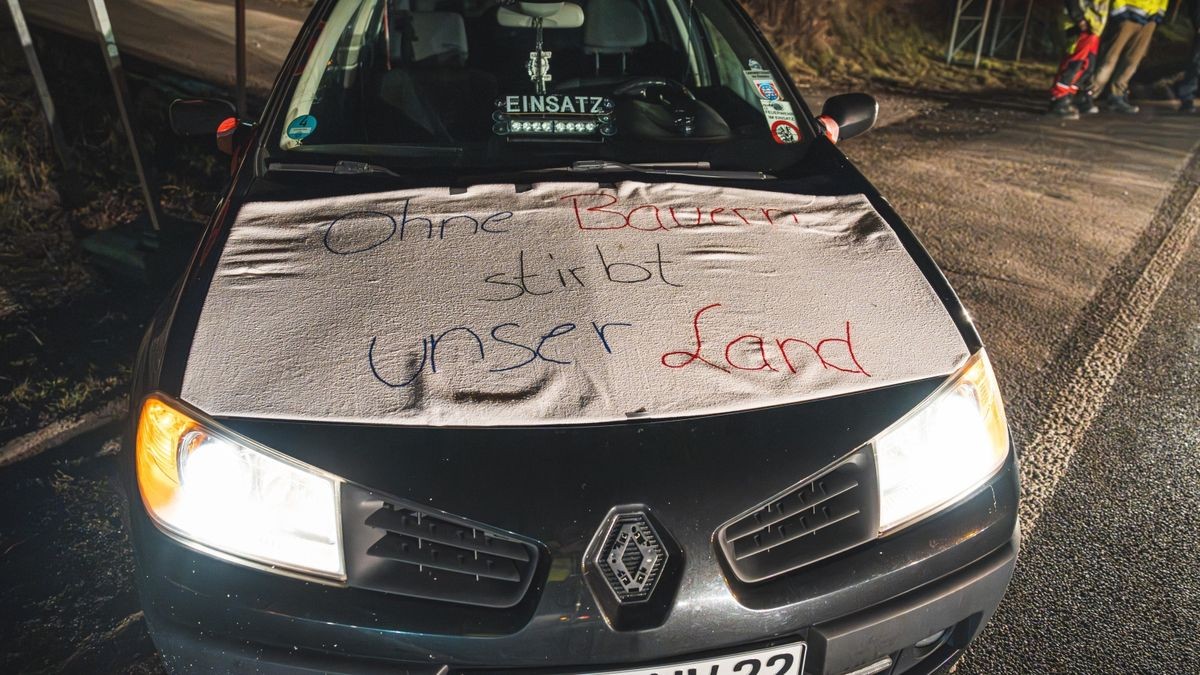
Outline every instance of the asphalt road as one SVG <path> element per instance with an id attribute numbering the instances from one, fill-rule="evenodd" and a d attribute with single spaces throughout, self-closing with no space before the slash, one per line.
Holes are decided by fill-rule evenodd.
<path id="1" fill-rule="evenodd" d="M 886 127 L 845 144 L 845 150 L 896 206 L 942 266 L 978 324 L 1001 380 L 1016 441 L 1023 454 L 1025 540 L 1014 581 L 996 617 L 957 670 L 961 673 L 1200 673 L 1200 549 L 1195 534 L 1200 527 L 1200 241 L 1197 237 L 1200 121 L 1154 107 L 1134 118 L 1096 117 L 1064 124 L 1038 116 L 1038 101 L 907 98 L 884 97 Z M 0 595 L 1 670 L 156 671 L 158 666 L 129 583 L 130 561 L 116 500 L 107 486 L 112 460 L 104 448 L 112 429 L 97 432 L 48 455 L 0 472 Z M 170 6 L 165 0 L 112 3 L 118 36 L 122 30 L 118 6 Z"/>
<path id="2" fill-rule="evenodd" d="M 215 84 L 230 87 L 234 84 L 234 0 L 106 0 L 116 42 L 121 52 Z M 270 0 L 247 0 L 247 87 L 262 94 L 268 91 L 308 12 L 296 3 Z M 29 22 L 90 40 L 97 39 L 87 0 L 35 0 L 21 3 Z"/>

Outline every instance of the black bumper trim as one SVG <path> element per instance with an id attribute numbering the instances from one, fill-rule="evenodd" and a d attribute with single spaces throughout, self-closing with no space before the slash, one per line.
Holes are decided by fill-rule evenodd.
<path id="1" fill-rule="evenodd" d="M 1020 543 L 1019 523 L 1010 542 L 965 569 L 885 603 L 843 618 L 814 626 L 809 632 L 810 653 L 808 671 L 825 675 L 839 675 L 910 647 L 918 641 L 941 630 L 966 624 L 968 631 L 961 639 L 962 646 L 974 638 L 991 617 L 1004 593 L 1012 576 Z"/>

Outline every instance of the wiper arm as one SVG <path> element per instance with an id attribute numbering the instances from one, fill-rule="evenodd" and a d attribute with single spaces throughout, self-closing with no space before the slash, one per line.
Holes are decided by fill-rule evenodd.
<path id="1" fill-rule="evenodd" d="M 631 172 L 658 175 L 669 175 L 708 178 L 720 178 L 740 180 L 772 180 L 776 177 L 759 171 L 727 170 L 711 169 L 707 162 L 662 164 L 634 164 L 605 160 L 582 160 L 574 162 L 569 168 L 549 169 L 545 171 L 566 171 L 580 173 L 615 172 Z"/>
<path id="2" fill-rule="evenodd" d="M 396 177 L 400 175 L 386 167 L 362 162 L 342 160 L 332 164 L 269 163 L 267 167 L 267 171 L 278 171 L 308 173 L 319 173 L 339 175 L 387 175 Z"/>

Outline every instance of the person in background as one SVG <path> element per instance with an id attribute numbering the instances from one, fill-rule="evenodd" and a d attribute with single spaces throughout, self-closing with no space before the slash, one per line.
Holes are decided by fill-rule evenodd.
<path id="1" fill-rule="evenodd" d="M 1191 60 L 1184 77 L 1176 92 L 1181 101 L 1180 112 L 1196 115 L 1197 111 L 1195 100 L 1200 84 L 1200 0 L 1193 0 L 1192 7 L 1192 21 L 1194 33 Z"/>
<path id="2" fill-rule="evenodd" d="M 1079 113 L 1076 102 L 1087 112 L 1096 112 L 1090 91 L 1083 85 L 1093 70 L 1098 53 L 1101 35 L 1108 17 L 1110 0 L 1066 0 L 1068 52 L 1060 65 L 1050 94 L 1051 98 L 1049 114 L 1068 119 L 1078 119 Z"/>
<path id="3" fill-rule="evenodd" d="M 1163 20 L 1170 0 L 1113 0 L 1110 18 L 1117 23 L 1110 27 L 1110 39 L 1106 40 L 1094 84 L 1094 91 L 1102 94 L 1108 85 L 1110 90 L 1105 102 L 1107 107 L 1113 111 L 1135 115 L 1140 109 L 1129 102 L 1129 84 L 1148 50 L 1157 25 Z"/>

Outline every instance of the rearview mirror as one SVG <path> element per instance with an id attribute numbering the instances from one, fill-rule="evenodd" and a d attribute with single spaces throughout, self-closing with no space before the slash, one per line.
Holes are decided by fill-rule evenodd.
<path id="1" fill-rule="evenodd" d="M 541 19 L 543 28 L 557 28 L 568 29 L 581 27 L 584 23 L 585 18 L 583 10 L 578 4 L 570 2 L 538 2 L 522 1 L 508 7 L 501 7 L 497 15 L 498 24 L 507 28 L 533 28 L 535 18 Z"/>
<path id="2" fill-rule="evenodd" d="M 227 119 L 236 117 L 236 109 L 230 102 L 219 99 L 177 99 L 170 104 L 169 113 L 170 126 L 175 134 L 183 136 L 195 136 L 216 134 L 219 126 Z"/>
<path id="3" fill-rule="evenodd" d="M 875 125 L 878 117 L 878 103 L 872 96 L 862 93 L 850 93 L 831 97 L 825 102 L 822 112 L 822 121 L 829 119 L 837 128 L 833 130 L 827 129 L 827 134 L 833 142 L 849 139 L 867 132 Z"/>

